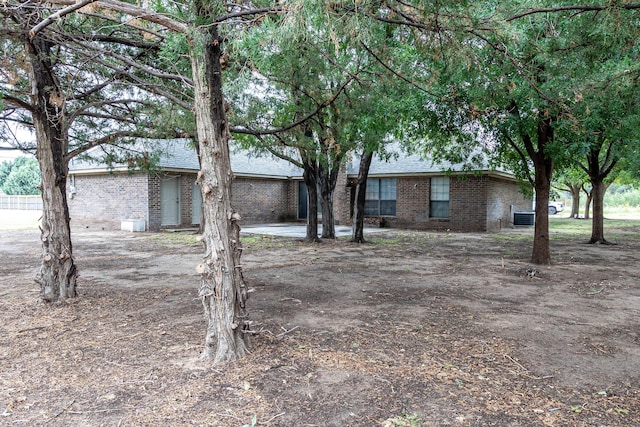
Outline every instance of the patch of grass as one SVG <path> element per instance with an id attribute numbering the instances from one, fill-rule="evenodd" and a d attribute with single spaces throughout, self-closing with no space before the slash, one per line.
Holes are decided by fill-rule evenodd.
<path id="1" fill-rule="evenodd" d="M 259 249 L 280 248 L 291 247 L 295 246 L 295 241 L 289 238 L 276 236 L 262 235 L 242 235 L 240 241 L 244 248 Z M 198 235 L 191 232 L 175 232 L 171 233 L 157 233 L 149 235 L 149 239 L 161 245 L 168 246 L 177 246 L 181 245 L 186 246 L 201 247 L 202 243 L 197 240 Z"/>
<path id="2" fill-rule="evenodd" d="M 398 416 L 385 420 L 382 425 L 384 427 L 416 427 L 420 426 L 420 418 L 415 414 L 410 415 L 405 414 Z"/>
<path id="3" fill-rule="evenodd" d="M 399 236 L 371 236 L 365 239 L 376 246 L 381 246 L 391 248 L 398 248 L 406 245 L 406 240 Z"/>
<path id="4" fill-rule="evenodd" d="M 561 234 L 573 236 L 580 235 L 589 235 L 591 231 L 591 220 L 575 219 L 563 217 L 555 217 L 549 216 L 549 232 L 553 234 Z"/>
<path id="5" fill-rule="evenodd" d="M 201 243 L 197 241 L 197 235 L 191 231 L 189 232 L 183 232 L 161 233 L 156 233 L 149 235 L 149 239 L 156 242 L 161 245 L 174 245 L 197 246 L 201 246 Z"/>
<path id="6" fill-rule="evenodd" d="M 531 234 L 516 234 L 496 233 L 491 236 L 499 241 L 502 241 L 508 243 L 514 242 L 513 243 L 527 242 L 532 240 L 533 234 L 533 227 L 531 230 Z"/>
<path id="7" fill-rule="evenodd" d="M 247 236 L 242 235 L 240 240 L 245 249 L 258 249 L 281 248 L 285 248 L 294 247 L 296 244 L 296 240 L 287 237 L 251 234 Z"/>
<path id="8" fill-rule="evenodd" d="M 550 217 L 549 222 L 549 230 L 553 237 L 568 237 L 573 238 L 581 236 L 588 238 L 591 234 L 592 224 L 592 220 L 577 219 L 554 217 Z M 640 234 L 640 220 L 636 219 L 610 219 L 604 218 L 604 231 L 606 239 L 613 238 L 624 238 L 622 239 L 637 238 Z"/>
<path id="9" fill-rule="evenodd" d="M 267 236 L 261 235 L 253 235 L 249 236 L 241 237 L 241 241 L 246 245 L 250 245 L 255 244 L 263 242 L 261 241 Z"/>

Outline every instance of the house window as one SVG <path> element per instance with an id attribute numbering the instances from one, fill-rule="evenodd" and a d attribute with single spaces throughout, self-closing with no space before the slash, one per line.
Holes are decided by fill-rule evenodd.
<path id="1" fill-rule="evenodd" d="M 449 218 L 449 197 L 450 181 L 449 177 L 431 177 L 430 196 L 430 218 Z"/>
<path id="2" fill-rule="evenodd" d="M 365 216 L 396 216 L 396 179 L 390 178 L 383 178 L 381 179 L 371 179 L 367 180 L 367 183 L 365 199 Z"/>

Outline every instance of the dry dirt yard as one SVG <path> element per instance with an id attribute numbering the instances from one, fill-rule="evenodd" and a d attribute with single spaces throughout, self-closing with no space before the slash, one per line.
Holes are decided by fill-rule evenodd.
<path id="1" fill-rule="evenodd" d="M 584 235 L 553 240 L 553 264 L 528 275 L 531 230 L 507 230 L 499 234 L 428 233 L 390 230 L 370 236 L 373 242 L 359 246 L 342 239 L 311 244 L 288 238 L 245 236 L 244 275 L 253 292 L 249 301 L 255 332 L 253 352 L 237 363 L 211 367 L 198 361 L 205 326 L 197 293 L 199 282 L 195 270 L 202 250 L 189 233 L 133 233 L 76 228 L 73 232 L 75 258 L 80 272 L 79 299 L 49 306 L 40 302 L 33 278 L 39 264 L 39 231 L 0 231 L 0 426 L 585 426 L 640 426 L 640 229 L 607 232 L 617 246 L 587 246 Z"/>

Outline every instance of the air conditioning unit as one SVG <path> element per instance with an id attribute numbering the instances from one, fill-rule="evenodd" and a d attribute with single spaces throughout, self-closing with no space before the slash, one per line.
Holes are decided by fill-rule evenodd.
<path id="1" fill-rule="evenodd" d="M 535 212 L 514 212 L 514 216 L 513 221 L 514 226 L 535 226 Z"/>

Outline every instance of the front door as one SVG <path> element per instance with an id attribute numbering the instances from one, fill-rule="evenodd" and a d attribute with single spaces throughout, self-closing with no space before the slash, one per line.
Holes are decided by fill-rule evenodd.
<path id="1" fill-rule="evenodd" d="M 303 182 L 298 182 L 298 219 L 307 219 L 308 203 L 308 190 L 306 184 Z"/>
<path id="2" fill-rule="evenodd" d="M 176 225 L 180 225 L 180 208 L 179 187 L 180 181 L 178 176 L 167 176 L 162 179 L 160 187 L 161 226 Z"/>
<path id="3" fill-rule="evenodd" d="M 194 183 L 192 186 L 192 217 L 191 224 L 201 224 L 202 210 L 202 195 L 201 191 L 200 186 Z"/>
<path id="4" fill-rule="evenodd" d="M 298 184 L 298 219 L 307 219 L 308 213 L 308 189 L 306 184 L 301 180 Z M 320 196 L 318 193 L 317 210 L 318 219 L 322 219 L 322 209 L 320 201 Z"/>

